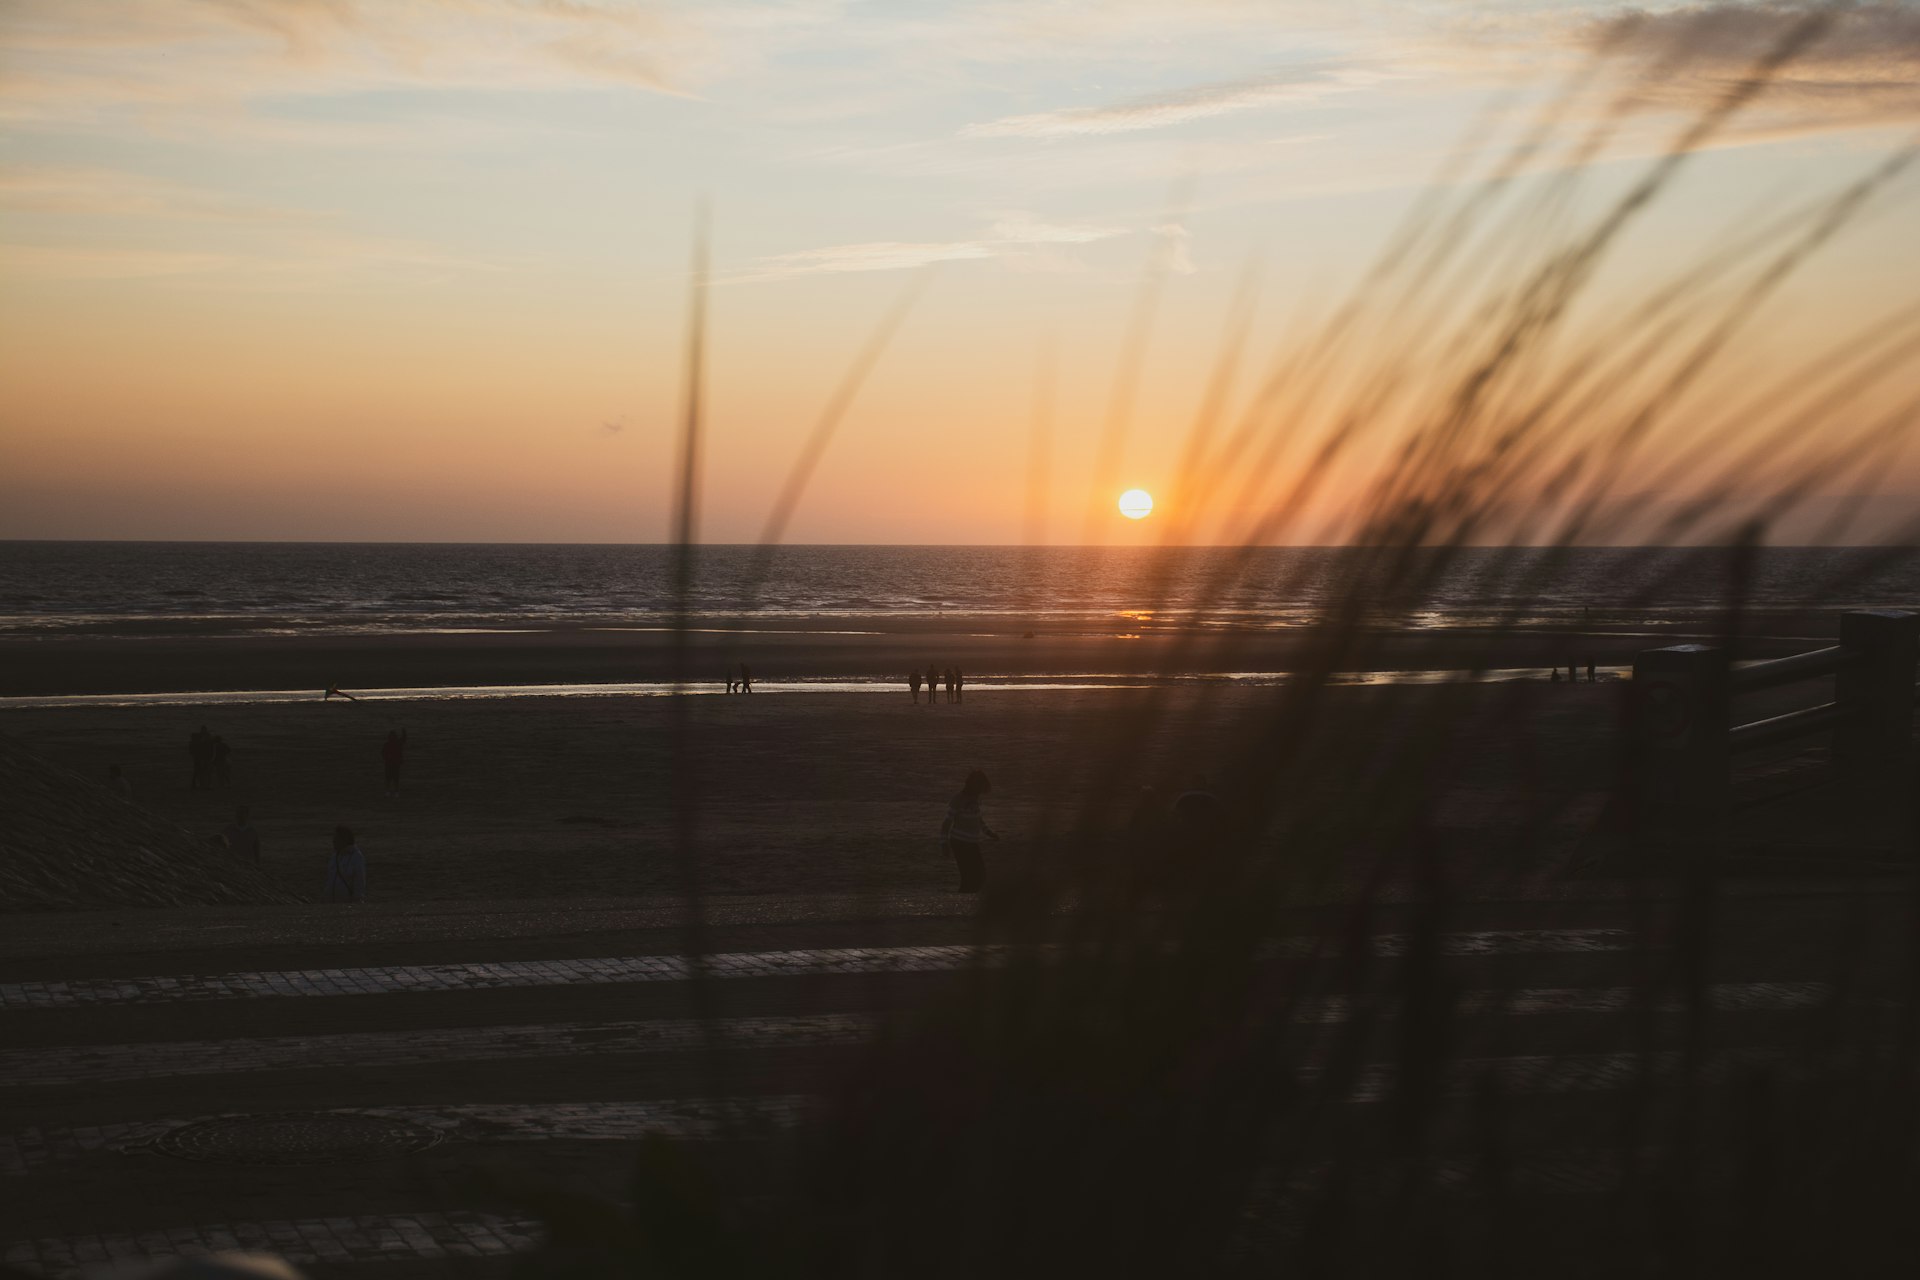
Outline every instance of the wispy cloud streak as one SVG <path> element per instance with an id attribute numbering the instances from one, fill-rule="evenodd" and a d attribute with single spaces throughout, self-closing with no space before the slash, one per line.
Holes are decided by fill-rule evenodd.
<path id="1" fill-rule="evenodd" d="M 1799 0 L 1793 3 L 1744 4 L 1709 3 L 1655 11 L 1631 9 L 1592 19 L 1576 27 L 1576 43 L 1640 60 L 1645 69 L 1639 95 L 1646 104 L 1691 111 L 1719 96 L 1744 75 L 1758 52 L 1780 41 L 1790 30 L 1816 16 L 1822 20 L 1821 35 L 1769 82 L 1755 126 L 1776 126 L 1783 114 L 1807 125 L 1848 126 L 1920 119 L 1920 4 L 1905 2 L 1830 4 Z"/>
<path id="2" fill-rule="evenodd" d="M 1041 139 L 1111 135 L 1165 128 L 1281 104 L 1309 102 L 1378 81 L 1381 73 L 1345 67 L 1320 67 L 1285 72 L 1267 77 L 1201 85 L 1173 93 L 1102 106 L 1072 108 L 1012 116 L 962 127 L 960 136 L 972 138 L 1024 137 Z"/>
<path id="3" fill-rule="evenodd" d="M 811 275 L 906 270 L 947 262 L 995 258 L 1032 250 L 1088 244 L 1127 234 L 1125 227 L 1082 222 L 1052 223 L 1018 211 L 997 215 L 988 234 L 977 238 L 939 242 L 873 242 L 832 246 L 761 258 L 748 268 L 727 278 L 733 284 Z"/>

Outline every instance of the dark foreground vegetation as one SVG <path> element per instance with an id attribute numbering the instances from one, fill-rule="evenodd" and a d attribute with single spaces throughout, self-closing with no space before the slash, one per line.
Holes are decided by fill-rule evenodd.
<path id="1" fill-rule="evenodd" d="M 1220 733 L 1231 754 L 1211 808 L 1114 836 L 1115 800 L 1151 780 L 1133 746 L 1188 705 L 1146 697 L 1126 724 L 1079 746 L 1080 777 L 1050 813 L 1057 873 L 1006 884 L 982 902 L 979 941 L 1018 944 L 1020 957 L 888 1031 L 749 1197 L 689 1147 L 649 1146 L 603 1204 L 545 1193 L 504 1173 L 495 1188 L 547 1213 L 554 1244 L 523 1264 L 525 1274 L 921 1276 L 1572 1274 L 1742 1275 L 1885 1274 L 1916 1256 L 1916 995 L 1920 909 L 1911 874 L 1865 885 L 1819 937 L 1761 929 L 1741 910 L 1726 826 L 1700 827 L 1625 878 L 1602 868 L 1585 882 L 1639 905 L 1628 983 L 1609 991 L 1632 1048 L 1599 1061 L 1572 1033 L 1522 1053 L 1499 1015 L 1554 984 L 1545 967 L 1516 960 L 1506 987 L 1459 989 L 1441 943 L 1468 897 L 1498 896 L 1486 877 L 1461 878 L 1436 852 L 1435 816 L 1452 804 L 1454 701 L 1378 702 L 1374 724 L 1329 724 L 1329 688 L 1310 677 L 1252 702 Z M 1876 318 L 1757 382 L 1723 376 L 1777 291 L 1857 216 L 1898 194 L 1908 150 L 1869 164 L 1848 189 L 1810 195 L 1709 242 L 1668 277 L 1627 287 L 1609 273 L 1700 149 L 1723 142 L 1778 72 L 1825 34 L 1818 18 L 1793 27 L 1621 187 L 1601 192 L 1583 163 L 1651 126 L 1632 108 L 1638 86 L 1679 66 L 1598 66 L 1504 140 L 1472 138 L 1352 297 L 1275 360 L 1235 412 L 1233 338 L 1202 401 L 1187 452 L 1196 467 L 1246 477 L 1242 505 L 1292 512 L 1368 459 L 1351 542 L 1375 548 L 1313 630 L 1313 671 L 1337 672 L 1366 628 L 1417 611 L 1456 548 L 1476 543 L 1709 542 L 1728 548 L 1722 644 L 1744 654 L 1743 559 L 1803 497 L 1865 476 L 1911 428 L 1910 390 L 1885 394 L 1915 355 L 1918 312 Z M 1792 1033 L 1752 1047 L 1715 994 L 1724 970 L 1786 946 L 1823 993 Z M 1486 866 L 1518 866 L 1567 800 L 1559 780 L 1542 775 Z M 684 791 L 678 812 L 684 886 L 698 906 L 701 794 Z M 1304 955 L 1274 945 L 1293 909 L 1338 902 Z M 700 369 L 697 339 L 690 368 L 685 505 L 690 533 Z M 1135 855 L 1077 860 L 1072 842 L 1094 830 Z M 1900 857 L 1914 857 L 1911 812 L 1888 810 Z M 1366 944 L 1390 908 L 1401 940 L 1391 956 Z M 1912 759 L 1887 778 L 1891 798 L 1911 791 Z M 724 1094 L 729 1059 L 716 1041 L 711 1085 Z"/>

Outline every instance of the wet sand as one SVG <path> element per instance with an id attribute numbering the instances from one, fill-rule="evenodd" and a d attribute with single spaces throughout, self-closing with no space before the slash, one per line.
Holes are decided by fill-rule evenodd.
<path id="1" fill-rule="evenodd" d="M 48 635 L 0 637 L 0 697 L 177 691 L 362 689 L 687 680 L 718 686 L 730 664 L 747 661 L 760 682 L 848 679 L 900 681 L 908 669 L 958 664 L 974 678 L 1288 672 L 1314 662 L 1315 636 L 1288 629 L 1195 634 L 1122 617 L 1036 630 L 1006 616 L 934 618 L 777 619 L 747 628 L 707 627 L 689 635 L 683 664 L 667 631 L 569 628 L 397 634 L 176 635 Z M 1664 644 L 1716 638 L 1710 617 L 1671 617 L 1659 619 L 1601 619 L 1577 629 L 1374 629 L 1343 649 L 1337 668 L 1344 671 L 1539 668 L 1566 662 L 1629 665 L 1634 652 Z M 1810 648 L 1832 634 L 1838 616 L 1770 619 L 1748 652 L 1756 658 Z"/>

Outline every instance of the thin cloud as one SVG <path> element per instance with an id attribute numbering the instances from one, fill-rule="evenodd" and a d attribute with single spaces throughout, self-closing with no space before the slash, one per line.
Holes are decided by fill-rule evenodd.
<path id="1" fill-rule="evenodd" d="M 1292 71 L 1268 77 L 1202 85 L 1170 94 L 1104 106 L 1072 108 L 1013 116 L 962 127 L 959 135 L 970 138 L 1024 137 L 1041 139 L 1111 135 L 1159 129 L 1280 104 L 1307 102 L 1378 81 L 1381 75 L 1347 68 L 1326 67 Z"/>
<path id="2" fill-rule="evenodd" d="M 729 282 L 740 283 L 813 275 L 914 269 L 941 262 L 992 257 L 995 249 L 977 240 L 927 243 L 873 242 L 825 247 L 762 258 L 748 271 L 729 278 Z"/>
<path id="3" fill-rule="evenodd" d="M 15 121 L 115 106 L 163 106 L 303 93 L 354 92 L 386 87 L 544 89 L 595 83 L 684 96 L 729 50 L 699 12 L 541 0 L 299 0 L 133 0 L 103 18 L 96 6 L 61 0 L 10 0 L 0 11 L 0 54 L 10 67 L 0 102 Z"/>
<path id="4" fill-rule="evenodd" d="M 1843 5 L 1796 3 L 1749 5 L 1714 3 L 1658 11 L 1628 10 L 1581 23 L 1574 31 L 1577 44 L 1637 60 L 1648 70 L 1640 94 L 1649 105 L 1691 110 L 1719 97 L 1749 71 L 1755 60 L 1812 17 L 1825 21 L 1819 37 L 1772 78 L 1757 106 L 1756 126 L 1772 129 L 1787 121 L 1807 127 L 1860 126 L 1920 118 L 1920 4 L 1883 2 Z"/>
<path id="5" fill-rule="evenodd" d="M 216 251 L 108 244 L 38 244 L 19 241 L 0 243 L 0 279 L 75 280 L 132 280 L 179 277 L 225 290 L 322 291 L 339 287 L 401 289 L 425 280 L 502 268 L 501 264 L 452 255 L 428 244 L 401 239 L 295 228 L 261 243 Z"/>
<path id="6" fill-rule="evenodd" d="M 1033 249 L 1052 249 L 1092 243 L 1127 234 L 1124 228 L 1094 223 L 1045 221 L 1023 211 L 998 214 L 988 234 L 973 239 L 927 243 L 875 242 L 826 247 L 760 259 L 753 267 L 728 279 L 735 283 L 824 274 L 915 269 L 936 263 L 1004 257 L 1025 258 Z"/>
<path id="7" fill-rule="evenodd" d="M 126 280 L 215 274 L 232 269 L 240 261 L 230 255 L 181 251 L 53 246 L 0 243 L 0 276 L 17 280 Z"/>
<path id="8" fill-rule="evenodd" d="M 20 213 L 89 217 L 133 217 L 235 223 L 311 223 L 321 216 L 308 211 L 258 204 L 148 176 L 103 169 L 55 168 L 23 168 L 0 173 L 0 209 Z"/>
<path id="9" fill-rule="evenodd" d="M 1048 244 L 1085 244 L 1125 234 L 1122 228 L 1086 223 L 1053 223 L 1040 220 L 1024 213 L 1009 213 L 998 218 L 992 226 L 996 240 L 1011 243 L 1041 245 Z"/>

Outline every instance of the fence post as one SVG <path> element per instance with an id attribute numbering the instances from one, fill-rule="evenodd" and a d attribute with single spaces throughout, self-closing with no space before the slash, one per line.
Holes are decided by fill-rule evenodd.
<path id="1" fill-rule="evenodd" d="M 1640 652 L 1635 658 L 1630 703 L 1634 825 L 1641 833 L 1670 835 L 1716 833 L 1722 828 L 1730 804 L 1729 701 L 1729 663 L 1725 651 L 1711 646 L 1685 644 Z"/>
<path id="2" fill-rule="evenodd" d="M 1920 662 L 1920 615 L 1897 610 L 1865 610 L 1845 612 L 1841 621 L 1840 642 L 1850 659 L 1836 677 L 1835 698 L 1843 717 L 1836 731 L 1835 754 L 1846 769 L 1859 776 L 1899 776 L 1910 748 L 1915 700 L 1916 665 Z"/>

